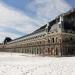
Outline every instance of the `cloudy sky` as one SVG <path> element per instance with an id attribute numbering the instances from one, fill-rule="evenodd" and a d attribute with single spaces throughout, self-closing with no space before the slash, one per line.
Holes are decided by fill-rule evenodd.
<path id="1" fill-rule="evenodd" d="M 75 7 L 75 0 L 0 0 L 0 42 L 2 42 L 3 41 L 6 36 L 7 38 L 7 36 L 12 38 L 13 39 L 14 39 L 21 36 L 25 35 L 32 32 L 37 29 L 41 26 L 45 24 L 49 21 L 51 20 L 58 15 L 69 10 L 73 7 Z"/>

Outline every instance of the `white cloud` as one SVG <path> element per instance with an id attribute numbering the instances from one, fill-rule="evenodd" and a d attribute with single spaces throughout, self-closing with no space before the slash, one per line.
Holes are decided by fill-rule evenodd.
<path id="1" fill-rule="evenodd" d="M 35 20 L 34 20 L 31 18 L 27 16 L 23 13 L 14 9 L 10 8 L 4 4 L 2 2 L 0 5 L 0 31 L 1 29 L 0 36 L 1 34 L 0 39 L 0 40 L 7 36 L 9 36 L 13 38 L 17 37 L 19 34 L 12 33 L 8 32 L 4 32 L 4 29 L 9 28 L 12 28 L 18 31 L 20 31 L 24 33 L 25 31 L 25 33 L 29 33 L 36 29 L 37 29 L 38 25 L 40 25 L 40 23 Z M 5 27 L 6 27 L 7 28 L 5 28 Z M 2 32 L 2 30 L 3 30 L 3 31 Z"/>
<path id="2" fill-rule="evenodd" d="M 65 0 L 32 0 L 32 1 L 28 6 L 31 11 L 35 11 L 37 14 L 38 19 L 41 19 L 42 22 L 46 22 L 52 19 L 58 15 L 69 10 L 71 7 Z M 33 8 L 33 9 L 32 10 L 32 8 Z"/>
<path id="3" fill-rule="evenodd" d="M 3 26 L 7 26 L 12 27 L 17 29 L 20 28 L 20 29 L 25 31 L 25 32 L 29 32 L 30 30 L 28 28 L 28 30 L 25 28 L 30 26 L 30 25 L 34 27 L 35 26 L 34 23 L 38 25 L 39 25 L 39 23 L 31 18 L 27 16 L 23 13 L 19 11 L 13 10 L 11 9 L 13 8 L 8 8 L 6 5 L 2 4 L 0 4 L 0 27 L 2 25 Z M 22 29 L 21 28 L 22 26 Z M 27 30 L 25 30 L 25 29 L 26 29 Z"/>
<path id="4" fill-rule="evenodd" d="M 27 7 L 29 10 L 37 12 L 36 13 L 36 17 L 37 18 L 33 19 L 29 17 L 24 13 L 15 9 L 14 9 L 10 7 L 9 7 L 3 3 L 0 3 L 0 31 L 1 29 L 0 36 L 0 40 L 4 39 L 4 37 L 9 36 L 13 38 L 15 38 L 21 35 L 17 34 L 8 32 L 1 31 L 4 30 L 6 26 L 8 29 L 8 27 L 11 28 L 16 29 L 14 30 L 20 31 L 24 33 L 25 31 L 25 33 L 29 33 L 35 30 L 40 26 L 46 23 L 48 23 L 46 22 L 52 19 L 59 14 L 68 10 L 71 8 L 65 1 L 66 0 L 32 0 Z M 3 28 L 4 26 L 4 29 Z"/>

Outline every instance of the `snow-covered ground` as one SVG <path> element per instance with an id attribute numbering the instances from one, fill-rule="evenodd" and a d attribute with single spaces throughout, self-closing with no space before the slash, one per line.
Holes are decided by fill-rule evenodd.
<path id="1" fill-rule="evenodd" d="M 0 53 L 0 75 L 75 75 L 75 57 L 43 57 L 25 54 L 21 54 L 20 52 L 20 54 L 16 53 L 18 54 L 14 53 Z"/>

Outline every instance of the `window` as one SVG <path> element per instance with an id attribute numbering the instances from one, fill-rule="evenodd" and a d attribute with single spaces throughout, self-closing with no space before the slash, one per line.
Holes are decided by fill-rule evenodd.
<path id="1" fill-rule="evenodd" d="M 41 45 L 41 40 L 40 43 Z"/>
<path id="2" fill-rule="evenodd" d="M 48 39 L 48 43 L 50 43 L 50 39 Z"/>
<path id="3" fill-rule="evenodd" d="M 56 48 L 56 55 L 58 55 L 58 48 Z"/>
<path id="4" fill-rule="evenodd" d="M 48 55 L 50 52 L 50 48 L 48 48 Z"/>
<path id="5" fill-rule="evenodd" d="M 54 43 L 54 38 L 52 38 L 52 43 Z"/>
<path id="6" fill-rule="evenodd" d="M 56 38 L 56 42 L 59 42 L 57 40 L 57 36 Z"/>
<path id="7" fill-rule="evenodd" d="M 70 40 L 72 41 L 73 40 L 71 36 Z"/>

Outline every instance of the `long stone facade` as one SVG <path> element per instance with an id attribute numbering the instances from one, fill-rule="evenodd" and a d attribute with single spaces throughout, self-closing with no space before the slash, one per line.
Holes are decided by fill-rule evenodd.
<path id="1" fill-rule="evenodd" d="M 13 52 L 24 53 L 31 54 L 40 55 L 47 56 L 45 55 L 52 56 L 71 56 L 75 55 L 75 9 L 72 9 L 72 10 L 66 13 L 64 13 L 60 15 L 53 20 L 47 24 L 41 27 L 32 33 L 19 38 L 18 38 L 6 43 L 7 44 L 1 44 L 0 46 L 0 50 L 4 52 Z"/>

